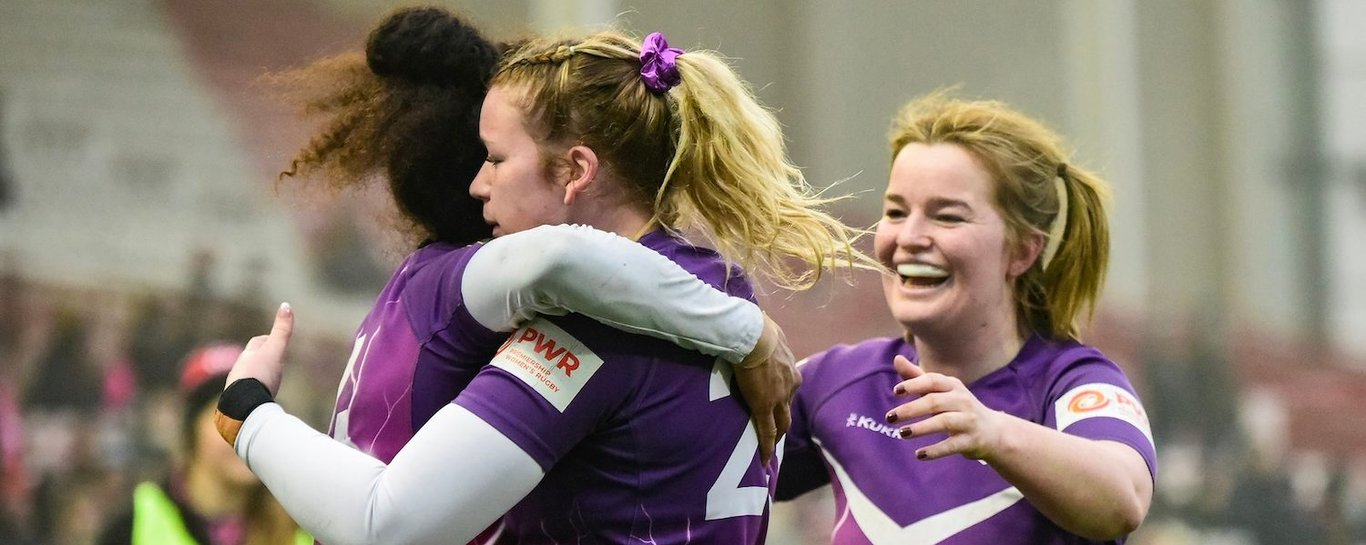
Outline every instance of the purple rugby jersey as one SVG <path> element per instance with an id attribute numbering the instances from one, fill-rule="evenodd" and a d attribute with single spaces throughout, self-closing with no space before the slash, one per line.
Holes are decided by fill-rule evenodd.
<path id="1" fill-rule="evenodd" d="M 340 383 L 329 435 L 388 463 L 434 413 L 454 399 L 493 354 L 507 334 L 491 331 L 477 322 L 464 307 L 460 287 L 465 267 L 481 245 L 460 246 L 433 242 L 410 255 L 391 278 L 357 332 L 353 350 Z"/>
<path id="2" fill-rule="evenodd" d="M 759 544 L 764 542 L 776 466 L 766 468 L 757 461 L 757 437 L 737 393 L 731 391 L 729 365 L 661 340 L 627 334 L 574 314 L 562 317 L 537 319 L 513 333 L 495 357 L 455 402 L 498 429 L 539 463 L 546 473 L 537 487 L 504 517 L 505 529 L 498 542 L 509 544 L 560 543 Z M 752 288 L 742 276 L 730 273 L 720 256 L 657 230 L 639 240 L 708 283 L 737 296 L 753 299 Z"/>
<path id="3" fill-rule="evenodd" d="M 915 459 L 915 450 L 944 440 L 943 434 L 900 440 L 895 432 L 901 424 L 886 425 L 885 413 L 910 399 L 893 396 L 892 387 L 901 381 L 891 363 L 897 353 L 915 361 L 914 347 L 901 338 L 884 338 L 835 347 L 814 356 L 802 369 L 804 380 L 793 406 L 793 425 L 786 441 L 786 470 L 777 495 L 784 500 L 826 483 L 832 484 L 836 500 L 836 523 L 831 542 L 839 545 L 1020 543 L 1025 544 L 1076 544 L 1093 542 L 1065 532 L 1043 516 L 989 465 L 957 455 L 925 462 Z M 1135 448 L 1154 472 L 1155 451 L 1143 409 L 1122 371 L 1096 349 L 1073 342 L 1053 343 L 1036 336 L 1029 338 L 1012 363 L 968 385 L 971 392 L 987 407 L 1081 437 L 1119 441 Z"/>

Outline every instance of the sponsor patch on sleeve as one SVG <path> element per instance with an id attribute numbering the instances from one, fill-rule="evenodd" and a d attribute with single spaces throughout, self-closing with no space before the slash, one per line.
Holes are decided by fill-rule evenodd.
<path id="1" fill-rule="evenodd" d="M 491 363 L 523 381 L 562 412 L 579 393 L 584 385 L 601 366 L 604 361 L 572 335 L 544 319 L 536 319 L 515 331 L 499 349 Z"/>
<path id="2" fill-rule="evenodd" d="M 1117 419 L 1129 423 L 1141 431 L 1151 443 L 1153 439 L 1146 413 L 1138 399 L 1128 391 L 1115 385 L 1106 383 L 1093 383 L 1074 387 L 1055 402 L 1055 411 L 1058 430 L 1064 430 L 1075 423 L 1089 418 L 1106 417 Z"/>

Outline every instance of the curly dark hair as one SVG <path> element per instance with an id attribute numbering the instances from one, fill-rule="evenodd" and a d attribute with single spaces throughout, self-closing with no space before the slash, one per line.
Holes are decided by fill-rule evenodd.
<path id="1" fill-rule="evenodd" d="M 481 202 L 469 196 L 468 188 L 488 154 L 478 136 L 478 118 L 482 101 L 504 47 L 487 40 L 468 22 L 442 8 L 402 8 L 388 16 L 370 34 L 364 55 L 354 52 L 323 59 L 304 67 L 268 76 L 266 82 L 276 87 L 286 99 L 301 105 L 305 118 L 322 118 L 325 124 L 295 156 L 280 178 L 309 178 L 319 174 L 334 189 L 362 186 L 383 173 L 400 212 L 419 240 L 464 244 L 491 237 L 490 227 L 482 221 Z"/>

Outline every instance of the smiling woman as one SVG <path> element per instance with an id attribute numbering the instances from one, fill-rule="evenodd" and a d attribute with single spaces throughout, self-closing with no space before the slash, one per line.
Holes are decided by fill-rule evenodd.
<path id="1" fill-rule="evenodd" d="M 884 277 L 885 295 L 895 320 L 919 336 L 942 336 L 970 330 L 969 321 L 1000 320 L 989 327 L 1002 332 L 1011 329 L 1010 282 L 1033 263 L 1041 246 L 1037 236 L 1024 239 L 1029 243 L 1013 251 L 1006 247 L 1006 223 L 992 204 L 992 178 L 969 152 L 955 144 L 907 144 L 896 156 L 886 194 L 883 220 L 878 224 L 874 250 L 879 260 L 899 274 Z"/>
<path id="2" fill-rule="evenodd" d="M 906 335 L 831 348 L 803 365 L 804 384 L 796 399 L 777 498 L 786 499 L 836 480 L 837 509 L 847 512 L 833 533 L 834 543 L 1091 543 L 1118 540 L 1142 523 L 1151 500 L 1155 452 L 1145 413 L 1124 373 L 1100 352 L 1078 341 L 1076 320 L 1081 308 L 1093 306 L 1103 280 L 1108 250 L 1103 181 L 1068 162 L 1058 138 L 1040 124 L 998 102 L 969 102 L 933 95 L 908 104 L 896 118 L 892 133 L 893 163 L 874 244 L 877 260 L 894 273 L 884 276 L 885 301 Z M 868 434 L 854 415 L 885 414 L 885 422 L 901 426 L 892 434 Z"/>

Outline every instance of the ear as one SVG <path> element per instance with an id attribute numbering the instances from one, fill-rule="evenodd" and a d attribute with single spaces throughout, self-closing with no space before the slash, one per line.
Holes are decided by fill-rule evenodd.
<path id="1" fill-rule="evenodd" d="M 572 205 L 578 196 L 587 190 L 596 181 L 599 168 L 599 160 L 594 151 L 589 147 L 582 145 L 571 146 L 565 153 L 568 161 L 565 183 L 565 193 L 564 202 L 566 206 Z"/>
<path id="2" fill-rule="evenodd" d="M 1011 254 L 1008 266 L 1008 275 L 1012 280 L 1021 276 L 1041 257 L 1045 242 L 1045 234 L 1030 231 L 1017 244 L 1015 249 Z"/>

